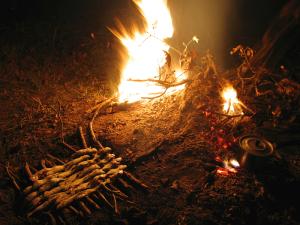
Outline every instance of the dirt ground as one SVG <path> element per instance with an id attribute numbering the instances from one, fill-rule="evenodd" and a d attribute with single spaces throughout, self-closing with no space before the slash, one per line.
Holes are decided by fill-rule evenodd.
<path id="1" fill-rule="evenodd" d="M 117 156 L 121 156 L 128 166 L 129 171 L 150 187 L 148 191 L 137 188 L 128 192 L 131 202 L 120 202 L 120 216 L 105 208 L 96 211 L 84 218 L 72 216 L 66 221 L 70 224 L 146 224 L 150 225 L 179 224 L 300 224 L 298 198 L 300 185 L 299 121 L 299 96 L 286 97 L 278 96 L 275 87 L 271 87 L 275 94 L 274 98 L 266 96 L 254 98 L 254 93 L 241 95 L 242 101 L 257 112 L 255 116 L 245 118 L 237 124 L 232 120 L 222 124 L 223 117 L 210 113 L 217 111 L 221 104 L 219 93 L 219 79 L 232 79 L 233 70 L 206 79 L 202 77 L 188 85 L 186 91 L 173 95 L 150 101 L 129 105 L 106 107 L 94 121 L 94 128 L 96 135 L 103 145 L 111 147 Z M 81 145 L 78 130 L 80 124 L 85 130 L 94 113 L 89 110 L 114 93 L 118 79 L 120 58 L 117 51 L 122 47 L 104 27 L 93 34 L 88 33 L 72 36 L 67 30 L 59 31 L 54 37 L 52 27 L 42 24 L 43 29 L 53 35 L 47 36 L 38 32 L 41 28 L 22 24 L 11 30 L 7 30 L 1 39 L 0 94 L 1 109 L 0 114 L 0 224 L 52 224 L 48 217 L 42 221 L 35 218 L 31 219 L 26 218 L 23 195 L 15 189 L 6 171 L 8 163 L 17 171 L 23 168 L 26 162 L 39 169 L 40 161 L 50 153 L 59 158 L 67 160 L 71 152 L 60 143 L 62 133 L 66 142 L 80 149 Z M 275 144 L 280 157 L 271 157 L 256 169 L 239 168 L 237 173 L 221 175 L 216 170 L 223 165 L 215 158 L 228 159 L 233 158 L 240 159 L 242 152 L 236 139 L 240 136 L 248 133 L 262 135 Z M 282 115 L 272 115 L 277 105 L 282 106 Z M 22 35 L 24 42 L 18 43 L 12 40 L 15 35 Z M 32 35 L 39 33 L 39 37 Z"/>

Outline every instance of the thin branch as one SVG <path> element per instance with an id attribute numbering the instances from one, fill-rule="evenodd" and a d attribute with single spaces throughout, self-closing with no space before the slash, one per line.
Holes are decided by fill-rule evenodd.
<path id="1" fill-rule="evenodd" d="M 128 79 L 128 81 L 137 82 L 152 82 L 157 83 L 162 86 L 166 88 L 174 87 L 182 85 L 186 83 L 191 82 L 191 80 L 186 79 L 182 81 L 178 82 L 168 82 L 160 80 L 152 79 Z"/>
<path id="2" fill-rule="evenodd" d="M 20 187 L 16 181 L 15 176 L 16 175 L 12 175 L 14 174 L 10 171 L 9 164 L 9 163 L 8 161 L 6 168 L 5 166 L 6 170 L 6 171 L 9 177 L 14 185 L 17 189 L 18 190 L 20 191 L 21 190 Z"/>
<path id="3" fill-rule="evenodd" d="M 31 171 L 28 163 L 26 161 L 25 167 L 25 171 L 26 171 L 29 178 L 33 183 L 35 180 L 33 177 L 33 175 Z"/>
<path id="4" fill-rule="evenodd" d="M 86 140 L 84 135 L 82 126 L 79 126 L 79 132 L 83 147 L 86 149 L 88 148 Z"/>
<path id="5" fill-rule="evenodd" d="M 94 119 L 96 118 L 100 111 L 103 107 L 114 99 L 115 99 L 115 96 L 113 96 L 111 97 L 100 103 L 99 103 L 95 109 L 96 110 L 90 122 L 91 123 L 93 123 Z"/>
<path id="6" fill-rule="evenodd" d="M 246 116 L 245 114 L 241 114 L 231 115 L 222 113 L 214 112 L 210 112 L 210 113 L 218 115 L 229 118 L 234 118 Z"/>
<path id="7" fill-rule="evenodd" d="M 133 175 L 130 173 L 126 171 L 124 171 L 124 175 L 132 181 L 144 189 L 147 190 L 149 189 L 149 186 L 144 183 L 137 178 Z"/>
<path id="8" fill-rule="evenodd" d="M 164 88 L 166 89 L 160 94 L 156 96 L 152 97 L 142 97 L 142 99 L 153 99 L 158 98 L 162 96 L 167 92 L 168 88 Z"/>
<path id="9" fill-rule="evenodd" d="M 150 36 L 146 38 L 143 42 L 144 42 L 150 37 L 152 37 L 160 41 L 165 44 L 167 43 L 154 35 L 148 32 L 147 32 L 149 35 Z M 177 54 L 181 55 L 183 53 L 174 47 L 168 44 L 167 44 L 170 48 L 174 50 Z"/>
<path id="10" fill-rule="evenodd" d="M 64 125 L 63 120 L 61 114 L 61 107 L 62 109 L 60 101 L 58 99 L 59 108 L 58 112 L 54 107 L 51 107 L 56 113 L 58 115 L 60 122 L 60 126 L 61 124 L 60 129 L 61 129 L 60 133 L 60 137 L 62 145 L 63 145 L 69 149 L 74 152 L 77 152 L 77 149 L 69 144 L 65 142 L 64 137 Z"/>
<path id="11" fill-rule="evenodd" d="M 93 124 L 94 120 L 97 116 L 102 108 L 109 103 L 116 97 L 114 96 L 113 96 L 109 98 L 97 105 L 96 111 L 95 111 L 91 120 L 89 124 L 89 127 L 90 133 L 95 144 L 97 144 L 100 149 L 103 149 L 104 147 L 96 137 L 93 129 Z"/>
<path id="12" fill-rule="evenodd" d="M 116 197 L 114 193 L 112 193 L 114 204 L 114 209 L 116 214 L 119 214 L 118 205 L 117 206 L 117 201 Z"/>
<path id="13" fill-rule="evenodd" d="M 49 153 L 47 153 L 47 156 L 52 159 L 55 160 L 63 165 L 66 163 L 64 162 L 58 158 L 54 156 Z"/>
<path id="14" fill-rule="evenodd" d="M 115 100 L 113 99 L 117 97 L 114 96 L 104 101 L 100 101 L 102 102 L 96 104 L 96 105 L 91 108 L 87 110 L 86 109 L 86 113 L 90 113 L 96 110 L 100 107 L 101 108 L 104 102 L 108 101 L 108 100 L 112 101 Z"/>
<path id="15" fill-rule="evenodd" d="M 89 126 L 90 134 L 94 143 L 101 149 L 104 149 L 104 147 L 96 137 L 93 129 L 93 123 L 91 122 L 90 121 Z"/>

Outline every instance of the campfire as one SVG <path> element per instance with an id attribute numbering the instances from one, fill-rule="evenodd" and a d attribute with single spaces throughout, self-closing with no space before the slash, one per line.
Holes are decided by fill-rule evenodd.
<path id="1" fill-rule="evenodd" d="M 223 110 L 224 112 L 229 115 L 239 115 L 243 114 L 242 108 L 241 107 L 241 103 L 238 99 L 236 90 L 231 87 L 228 87 L 223 90 L 222 96 L 225 102 L 224 101 Z"/>
<path id="2" fill-rule="evenodd" d="M 167 0 L 134 0 L 128 5 L 128 10 L 136 10 L 142 17 L 143 25 L 124 26 L 125 22 L 116 18 L 115 26 L 110 26 L 108 34 L 110 40 L 102 46 L 112 59 L 108 67 L 115 63 L 120 65 L 120 74 L 114 73 L 119 81 L 117 90 L 106 89 L 108 85 L 100 83 L 103 87 L 103 94 L 89 79 L 84 87 L 78 80 L 64 84 L 58 95 L 67 89 L 67 96 L 75 101 L 62 100 L 63 94 L 57 97 L 57 105 L 46 101 L 55 85 L 40 99 L 34 88 L 39 82 L 30 82 L 29 103 L 21 102 L 27 106 L 19 126 L 9 126 L 1 141 L 7 161 L 3 166 L 7 179 L 0 186 L 8 185 L 15 198 L 8 198 L 13 209 L 21 200 L 23 208 L 15 215 L 33 224 L 45 221 L 49 224 L 77 224 L 81 223 L 96 224 L 237 224 L 283 224 L 288 216 L 294 223 L 295 206 L 300 203 L 285 205 L 297 194 L 298 170 L 300 161 L 288 155 L 290 145 L 298 149 L 298 136 L 293 136 L 294 129 L 298 132 L 300 88 L 288 63 L 277 64 L 272 68 L 269 61 L 276 52 L 276 42 L 286 43 L 280 39 L 289 29 L 281 28 L 279 36 L 274 36 L 274 29 L 263 39 L 262 48 L 255 49 L 239 44 L 228 53 L 228 57 L 234 57 L 234 67 L 225 70 L 218 64 L 214 54 L 201 42 L 204 38 L 191 35 L 188 40 L 175 40 L 176 18 Z M 92 32 L 89 38 L 92 43 L 99 41 L 97 32 Z M 21 133 L 25 129 L 32 131 L 32 141 L 28 136 Z M 183 43 L 182 47 L 173 47 L 170 40 Z M 11 147 L 8 143 L 21 139 L 17 146 Z M 23 85 L 27 79 L 18 77 L 17 81 Z M 286 191 L 287 199 L 282 200 L 281 190 Z M 53 44 L 60 35 L 54 31 Z M 0 191 L 0 202 L 6 200 Z M 110 84 L 111 72 L 105 81 Z M 38 104 L 37 112 L 29 111 L 36 109 L 34 104 Z M 35 88 L 40 92 L 48 88 Z M 25 93 L 26 87 L 17 93 Z M 10 137 L 15 128 L 16 135 Z M 6 89 L 2 94 L 8 96 Z M 65 79 L 57 78 L 60 83 Z M 261 220 L 261 214 L 267 218 Z M 287 13 L 287 7 L 282 13 Z M 83 53 L 79 58 L 85 58 Z M 76 61 L 77 66 L 82 65 Z"/>
<path id="3" fill-rule="evenodd" d="M 144 32 L 140 33 L 136 27 L 129 31 L 120 23 L 119 24 L 118 30 L 110 29 L 120 40 L 126 49 L 127 53 L 123 60 L 124 60 L 124 64 L 121 76 L 121 81 L 118 90 L 118 96 L 119 102 L 132 102 L 139 101 L 143 99 L 149 99 L 166 94 L 173 93 L 184 89 L 185 85 L 180 83 L 186 79 L 185 73 L 181 70 L 172 68 L 170 52 L 169 54 L 170 46 L 164 41 L 167 39 L 172 38 L 174 30 L 171 16 L 167 4 L 167 0 L 138 0 L 134 1 L 141 13 L 144 17 L 146 24 Z"/>
<path id="4" fill-rule="evenodd" d="M 200 78 L 199 74 L 204 73 L 202 77 L 210 81 L 209 72 L 218 73 L 212 56 L 209 53 L 201 58 L 201 70 L 197 72 L 194 71 L 193 64 L 198 60 L 189 49 L 190 44 L 194 42 L 198 44 L 199 40 L 195 35 L 186 45 L 184 42 L 184 50 L 180 51 L 171 46 L 166 43 L 166 39 L 172 38 L 174 31 L 171 15 L 166 0 L 136 0 L 134 2 L 144 18 L 146 25 L 144 31 L 140 32 L 137 27 L 129 30 L 119 21 L 117 29 L 109 29 L 120 41 L 126 49 L 127 53 L 123 58 L 124 64 L 121 74 L 121 79 L 118 90 L 118 102 L 132 103 L 137 101 L 154 99 L 181 91 L 185 91 L 185 86 L 190 82 L 194 83 Z M 220 115 L 236 117 L 244 117 L 243 109 L 249 110 L 237 97 L 237 91 L 230 85 L 226 85 L 220 94 L 224 101 L 217 110 Z M 235 159 L 221 161 L 221 165 L 216 172 L 221 175 L 228 175 L 231 173 L 236 173 L 240 163 Z M 171 48 L 175 53 L 180 55 L 179 68 L 174 68 L 172 64 L 172 58 L 170 52 Z M 218 137 L 219 142 L 226 148 L 232 143 L 225 138 Z M 198 73 L 198 78 L 195 79 L 195 73 Z M 194 88 L 203 88 L 198 86 Z M 215 105 L 216 101 L 211 104 Z M 221 82 L 221 80 L 215 82 Z"/>

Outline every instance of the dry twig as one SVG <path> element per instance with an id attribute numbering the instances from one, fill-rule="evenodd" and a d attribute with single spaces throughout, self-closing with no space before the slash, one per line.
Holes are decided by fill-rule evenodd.
<path id="1" fill-rule="evenodd" d="M 8 161 L 6 168 L 5 166 L 6 170 L 6 171 L 12 182 L 17 189 L 18 190 L 20 191 L 21 190 L 20 187 L 16 181 L 16 175 L 11 171 L 10 166 Z"/>

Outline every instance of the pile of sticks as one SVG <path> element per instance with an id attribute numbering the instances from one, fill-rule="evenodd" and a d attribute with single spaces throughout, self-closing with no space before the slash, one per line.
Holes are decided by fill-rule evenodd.
<path id="1" fill-rule="evenodd" d="M 108 147 L 104 147 L 96 137 L 93 128 L 93 122 L 102 107 L 112 102 L 112 98 L 103 102 L 96 107 L 94 115 L 89 124 L 89 133 L 95 147 L 88 147 L 86 139 L 81 126 L 79 128 L 80 137 L 83 145 L 83 149 L 78 150 L 65 142 L 62 134 L 62 143 L 73 152 L 67 162 L 47 153 L 48 159 L 41 160 L 42 168 L 39 170 L 26 163 L 25 168 L 30 184 L 26 188 L 22 188 L 18 183 L 23 180 L 12 171 L 8 163 L 6 169 L 15 187 L 23 194 L 28 207 L 27 214 L 27 218 L 38 217 L 46 215 L 50 218 L 52 224 L 65 224 L 68 219 L 68 215 L 76 214 L 82 217 L 91 214 L 93 210 L 107 208 L 114 211 L 115 214 L 119 214 L 119 210 L 117 201 L 122 200 L 131 203 L 128 199 L 128 193 L 135 187 L 147 191 L 149 187 L 127 171 L 123 171 L 128 167 L 120 161 L 122 161 L 122 157 L 117 157 L 112 153 L 112 149 Z"/>
<path id="2" fill-rule="evenodd" d="M 112 179 L 123 173 L 123 171 L 126 167 L 126 165 L 121 164 L 121 158 L 116 158 L 115 155 L 110 153 L 111 149 L 107 147 L 100 150 L 93 148 L 88 148 L 80 150 L 73 154 L 70 161 L 62 165 L 57 165 L 48 168 L 46 167 L 32 174 L 28 164 L 26 166 L 26 170 L 32 183 L 33 184 L 24 189 L 24 193 L 28 202 L 30 202 L 34 209 L 28 213 L 29 217 L 38 212 L 46 210 L 51 206 L 57 209 L 62 209 L 71 206 L 74 201 L 82 201 L 78 204 L 81 205 L 83 210 L 89 214 L 91 212 L 83 201 L 84 200 L 97 208 L 101 207 L 90 197 L 93 193 L 96 198 L 101 198 L 108 202 L 108 201 L 101 192 L 101 189 L 110 190 L 113 190 L 108 187 L 112 180 Z M 122 191 L 110 192 L 114 194 L 120 194 Z M 125 196 L 125 194 L 121 194 L 121 198 Z"/>

